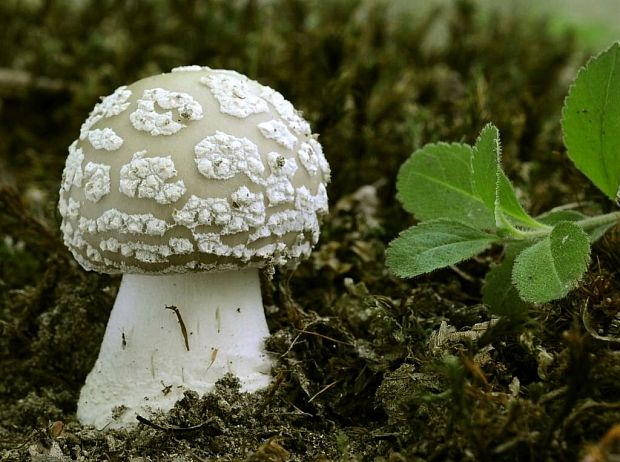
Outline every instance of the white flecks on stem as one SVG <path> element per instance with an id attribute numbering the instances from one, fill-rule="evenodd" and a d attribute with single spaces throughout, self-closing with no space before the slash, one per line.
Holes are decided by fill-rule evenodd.
<path id="1" fill-rule="evenodd" d="M 203 119 L 203 111 L 202 107 L 193 97 L 186 93 L 169 91 L 161 88 L 146 89 L 142 96 L 137 102 L 138 108 L 130 114 L 130 120 L 135 129 L 147 132 L 154 136 L 163 135 L 171 135 L 176 133 L 186 126 L 185 124 L 175 121 L 171 111 L 161 113 L 156 111 L 156 105 L 163 109 L 168 110 L 176 109 L 181 120 L 188 121 L 193 121 Z"/>
<path id="2" fill-rule="evenodd" d="M 147 198 L 154 199 L 157 203 L 164 204 L 169 204 L 178 201 L 186 191 L 184 183 L 181 179 L 173 183 L 166 182 L 176 176 L 177 172 L 173 162 L 171 156 L 161 157 L 145 157 L 146 151 L 139 151 L 134 154 L 131 162 L 123 166 L 120 171 L 120 183 L 119 188 L 122 193 L 130 197 Z"/>
<path id="3" fill-rule="evenodd" d="M 89 162 L 84 168 L 84 194 L 87 200 L 95 203 L 110 192 L 110 166 L 104 164 Z"/>

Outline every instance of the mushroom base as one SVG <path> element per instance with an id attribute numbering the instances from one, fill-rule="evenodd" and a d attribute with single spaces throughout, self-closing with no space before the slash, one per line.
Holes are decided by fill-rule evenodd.
<path id="1" fill-rule="evenodd" d="M 186 390 L 193 390 L 201 394 L 211 391 L 216 381 L 229 372 L 239 377 L 243 391 L 253 391 L 266 387 L 270 382 L 271 360 L 263 349 L 264 338 L 269 335 L 263 308 L 258 270 L 248 269 L 240 271 L 165 275 L 161 276 L 130 274 L 124 275 L 105 333 L 98 358 L 81 391 L 77 411 L 79 422 L 100 428 L 116 428 L 137 424 L 136 415 L 149 416 L 152 412 L 169 410 Z"/>

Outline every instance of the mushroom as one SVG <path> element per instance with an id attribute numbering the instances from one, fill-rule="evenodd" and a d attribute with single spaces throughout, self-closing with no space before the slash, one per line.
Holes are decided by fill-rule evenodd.
<path id="1" fill-rule="evenodd" d="M 292 264 L 308 256 L 319 237 L 319 220 L 328 210 L 326 187 L 331 172 L 318 140 L 298 111 L 279 93 L 236 72 L 196 66 L 186 66 L 121 87 L 98 103 L 82 126 L 79 138 L 71 144 L 62 179 L 59 203 L 64 241 L 79 264 L 88 270 L 112 274 L 124 274 L 96 362 L 81 391 L 77 411 L 79 421 L 101 428 L 126 426 L 136 422 L 136 415 L 170 409 L 187 389 L 203 393 L 211 390 L 217 380 L 229 372 L 239 377 L 243 391 L 255 391 L 269 385 L 271 362 L 262 345 L 268 333 L 260 292 L 259 269 Z"/>

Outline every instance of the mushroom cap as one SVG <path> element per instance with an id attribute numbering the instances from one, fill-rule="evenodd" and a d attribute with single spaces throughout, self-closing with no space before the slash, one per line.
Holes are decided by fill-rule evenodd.
<path id="1" fill-rule="evenodd" d="M 97 104 L 81 128 L 79 139 L 71 144 L 62 179 L 59 203 L 64 241 L 76 259 L 85 269 L 106 273 L 169 273 L 219 270 L 286 264 L 308 256 L 319 237 L 319 218 L 328 211 L 326 187 L 331 173 L 320 144 L 305 120 L 281 94 L 236 72 L 196 66 L 186 66 L 123 86 Z"/>

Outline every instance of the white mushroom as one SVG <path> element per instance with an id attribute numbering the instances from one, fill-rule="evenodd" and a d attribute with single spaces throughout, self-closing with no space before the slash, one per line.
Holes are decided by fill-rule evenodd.
<path id="1" fill-rule="evenodd" d="M 245 391 L 253 391 L 269 385 L 271 361 L 262 346 L 268 331 L 260 294 L 259 269 L 268 266 L 289 264 L 308 256 L 319 235 L 319 219 L 327 210 L 326 184 L 329 180 L 329 167 L 307 123 L 280 94 L 236 72 L 189 66 L 123 87 L 101 101 L 83 125 L 79 139 L 72 144 L 63 177 L 59 203 L 65 244 L 85 270 L 124 275 L 107 327 L 98 358 L 80 394 L 77 414 L 81 423 L 102 427 L 132 425 L 137 414 L 147 415 L 150 410 L 167 410 L 189 389 L 202 393 L 211 390 L 215 382 L 229 371 L 238 376 Z"/>

